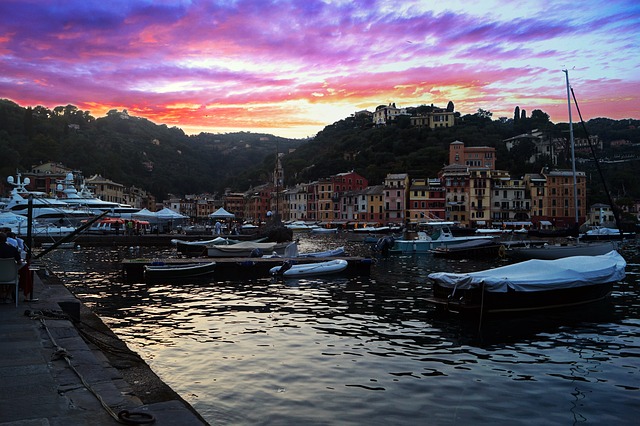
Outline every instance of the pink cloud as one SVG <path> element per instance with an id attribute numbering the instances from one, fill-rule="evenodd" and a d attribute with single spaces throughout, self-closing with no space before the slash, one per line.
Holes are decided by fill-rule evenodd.
<path id="1" fill-rule="evenodd" d="M 391 100 L 404 105 L 445 102 L 447 97 L 464 93 L 465 99 L 449 99 L 473 112 L 480 105 L 487 109 L 512 110 L 514 100 L 530 100 L 539 103 L 539 109 L 556 109 L 561 96 L 559 70 L 542 65 L 581 56 L 592 65 L 585 67 L 585 108 L 601 109 L 604 114 L 636 114 L 640 82 L 624 69 L 640 67 L 625 50 L 636 51 L 640 21 L 637 5 L 622 0 L 595 13 L 598 2 L 589 2 L 580 10 L 562 11 L 557 4 L 550 5 L 546 14 L 526 13 L 527 5 L 522 3 L 522 18 L 508 19 L 458 12 L 411 11 L 402 14 L 400 8 L 384 9 L 385 2 L 347 2 L 332 5 L 318 0 L 302 2 L 242 0 L 231 2 L 194 0 L 189 2 L 112 1 L 78 1 L 60 2 L 6 0 L 0 6 L 0 95 L 24 104 L 53 106 L 71 103 L 83 109 L 90 107 L 105 110 L 116 106 L 168 124 L 222 125 L 229 122 L 263 127 L 276 121 L 288 126 L 319 122 L 317 117 L 304 117 L 304 111 L 292 111 L 279 105 L 290 100 L 312 104 L 352 103 L 355 109 L 367 104 L 373 107 Z M 606 41 L 585 51 L 558 41 L 598 32 Z M 216 117 L 206 117 L 206 108 L 217 108 Z"/>

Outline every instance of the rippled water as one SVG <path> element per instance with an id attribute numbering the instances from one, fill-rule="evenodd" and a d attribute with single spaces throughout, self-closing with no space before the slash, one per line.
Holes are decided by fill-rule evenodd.
<path id="1" fill-rule="evenodd" d="M 120 262 L 125 258 L 176 256 L 172 250 L 87 248 L 57 251 L 47 256 L 48 267 L 63 279 L 73 292 L 93 309 L 129 346 L 143 356 L 159 376 L 196 408 L 209 423 L 217 425 L 306 424 L 374 425 L 457 424 L 636 424 L 640 414 L 640 316 L 639 287 L 640 259 L 636 246 L 622 251 L 628 263 L 626 281 L 618 285 L 609 303 L 561 314 L 484 321 L 482 326 L 439 315 L 424 301 L 429 295 L 428 273 L 436 270 L 461 271 L 484 269 L 492 264 L 434 259 L 431 255 L 389 257 L 373 264 L 370 277 L 338 277 L 275 282 L 268 278 L 250 281 L 194 282 L 166 285 L 122 282 Z M 314 251 L 345 244 L 352 254 L 368 254 L 363 244 L 341 240 L 339 236 L 302 237 L 301 251 Z"/>

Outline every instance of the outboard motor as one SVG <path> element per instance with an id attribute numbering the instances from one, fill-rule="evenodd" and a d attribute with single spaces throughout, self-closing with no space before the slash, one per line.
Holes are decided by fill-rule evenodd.
<path id="1" fill-rule="evenodd" d="M 292 262 L 288 261 L 283 262 L 283 265 L 277 270 L 276 275 L 278 275 L 282 276 L 287 270 L 291 269 L 292 265 Z"/>
<path id="2" fill-rule="evenodd" d="M 394 243 L 394 238 L 391 236 L 387 236 L 380 238 L 375 245 L 374 249 L 377 253 L 381 253 L 384 256 L 388 256 L 390 250 Z"/>

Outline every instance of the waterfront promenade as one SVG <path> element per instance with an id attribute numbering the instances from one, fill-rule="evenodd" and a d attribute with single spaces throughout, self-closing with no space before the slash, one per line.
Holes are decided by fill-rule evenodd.
<path id="1" fill-rule="evenodd" d="M 14 302 L 0 303 L 0 425 L 38 426 L 43 425 L 99 425 L 136 424 L 152 420 L 154 425 L 207 425 L 192 408 L 156 376 L 144 361 L 131 351 L 87 308 L 78 302 L 60 281 L 40 271 L 34 278 L 34 301 L 25 301 L 21 291 L 17 309 Z"/>

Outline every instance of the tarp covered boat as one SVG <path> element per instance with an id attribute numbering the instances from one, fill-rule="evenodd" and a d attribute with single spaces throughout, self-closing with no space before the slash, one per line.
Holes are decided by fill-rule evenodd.
<path id="1" fill-rule="evenodd" d="M 455 311 L 512 312 L 573 306 L 603 299 L 610 293 L 613 283 L 624 279 L 626 263 L 623 257 L 615 250 L 604 255 L 596 256 L 576 256 L 553 260 L 540 260 L 536 259 L 487 270 L 469 273 L 435 272 L 427 276 L 434 281 L 434 297 L 430 301 L 445 307 L 450 311 Z"/>

